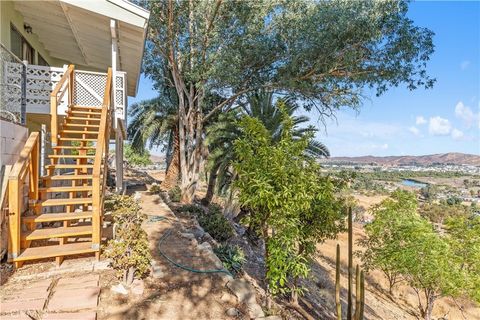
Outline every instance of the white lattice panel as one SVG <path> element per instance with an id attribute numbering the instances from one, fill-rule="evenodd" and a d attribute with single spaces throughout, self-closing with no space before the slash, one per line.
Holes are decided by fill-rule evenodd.
<path id="1" fill-rule="evenodd" d="M 117 72 L 115 78 L 115 88 L 114 92 L 115 106 L 115 110 L 116 118 L 122 119 L 123 120 L 125 119 L 126 105 L 126 73 L 124 72 Z"/>
<path id="2" fill-rule="evenodd" d="M 81 71 L 75 71 L 75 81 L 74 96 L 73 98 L 74 104 L 84 106 L 102 106 L 106 83 L 107 75 L 103 73 L 97 73 Z"/>

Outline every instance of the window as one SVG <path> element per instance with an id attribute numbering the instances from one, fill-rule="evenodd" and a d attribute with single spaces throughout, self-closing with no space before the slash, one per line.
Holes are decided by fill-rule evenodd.
<path id="1" fill-rule="evenodd" d="M 34 64 L 34 57 L 35 51 L 33 48 L 20 33 L 12 24 L 10 29 L 11 33 L 11 50 L 18 58 L 22 60 L 26 60 L 30 64 Z"/>
<path id="2" fill-rule="evenodd" d="M 49 66 L 49 65 L 45 59 L 38 53 L 37 55 L 38 59 L 37 64 L 43 66 Z"/>

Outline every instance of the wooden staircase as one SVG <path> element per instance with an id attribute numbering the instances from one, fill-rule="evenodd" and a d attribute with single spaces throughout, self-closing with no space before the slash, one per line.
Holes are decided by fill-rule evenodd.
<path id="1" fill-rule="evenodd" d="M 100 252 L 103 200 L 105 194 L 112 109 L 110 103 L 112 73 L 108 71 L 103 106 L 79 106 L 72 104 L 73 90 L 73 66 L 70 67 L 51 94 L 51 127 L 52 153 L 48 156 L 50 164 L 45 165 L 47 176 L 38 177 L 38 133 L 32 133 L 22 153 L 21 158 L 15 165 L 9 178 L 9 260 L 19 268 L 25 261 L 55 257 L 58 265 L 67 256 L 94 253 L 98 260 Z M 59 127 L 57 123 L 57 105 L 63 95 L 62 87 L 69 91 L 69 105 L 67 115 Z M 27 181 L 28 175 L 28 206 L 22 197 L 23 187 Z"/>

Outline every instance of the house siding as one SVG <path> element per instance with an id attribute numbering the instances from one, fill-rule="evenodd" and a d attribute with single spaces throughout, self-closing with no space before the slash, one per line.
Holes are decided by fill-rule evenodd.
<path id="1" fill-rule="evenodd" d="M 50 53 L 44 48 L 43 44 L 39 40 L 33 29 L 31 34 L 26 33 L 23 26 L 24 22 L 23 16 L 17 11 L 15 9 L 13 1 L 0 1 L 0 41 L 7 49 L 11 50 L 10 28 L 10 24 L 12 24 L 30 44 L 35 50 L 34 62 L 38 65 L 38 55 L 40 54 L 50 66 L 55 66 L 60 67 L 65 64 L 69 64 L 67 62 L 51 57 Z"/>

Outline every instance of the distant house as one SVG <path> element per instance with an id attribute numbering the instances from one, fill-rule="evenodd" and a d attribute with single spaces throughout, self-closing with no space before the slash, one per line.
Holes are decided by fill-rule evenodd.
<path id="1" fill-rule="evenodd" d="M 107 158 L 109 146 L 114 144 L 116 159 L 116 190 L 121 191 L 123 187 L 123 142 L 126 132 L 127 96 L 135 96 L 138 88 L 149 12 L 125 0 L 59 0 L 53 1 L 0 1 L 0 128 L 2 183 L 1 193 L 2 251 L 8 241 L 8 258 L 18 266 L 28 260 L 55 257 L 59 264 L 65 256 L 86 253 L 99 255 L 102 232 L 103 197 L 105 193 L 108 164 Z M 8 212 L 8 233 L 4 230 Z"/>

